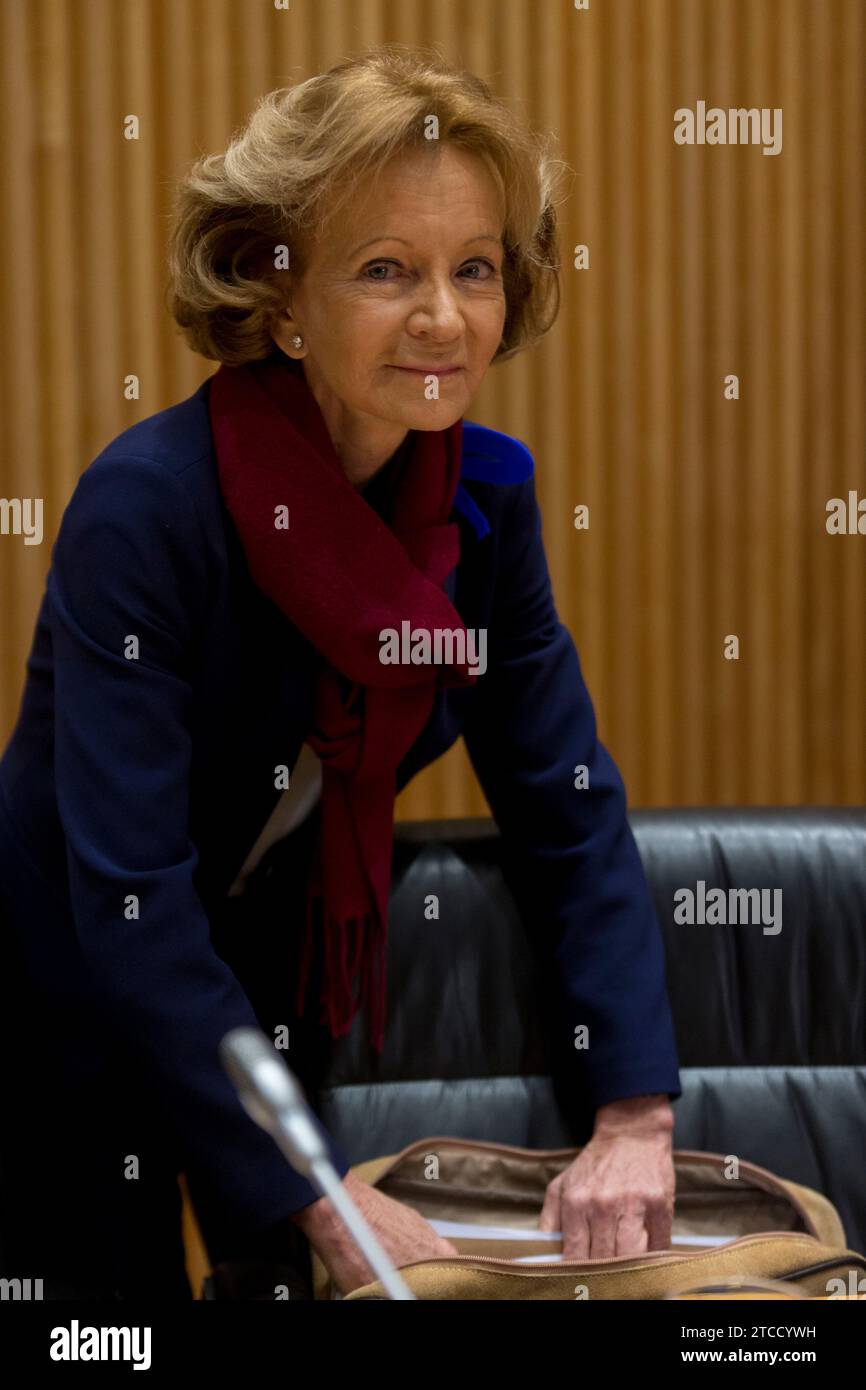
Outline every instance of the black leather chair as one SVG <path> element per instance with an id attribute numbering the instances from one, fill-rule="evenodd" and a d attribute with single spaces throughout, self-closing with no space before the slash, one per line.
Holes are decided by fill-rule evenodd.
<path id="1" fill-rule="evenodd" d="M 737 1155 L 823 1192 L 837 1205 L 851 1247 L 866 1252 L 866 808 L 698 808 L 633 811 L 630 816 L 666 942 L 670 990 L 685 1094 L 675 1104 L 675 1146 Z M 388 1037 L 382 1057 L 370 1053 L 359 1022 L 335 1050 L 321 1097 L 321 1116 L 355 1162 L 397 1150 L 417 1138 L 442 1134 L 479 1138 L 537 1148 L 582 1144 L 592 1131 L 592 1111 L 571 1080 L 564 1079 L 544 961 L 531 944 L 531 908 L 518 909 L 521 887 L 514 882 L 493 820 L 401 822 L 397 826 L 390 920 Z M 770 936 L 758 925 L 679 925 L 674 921 L 675 891 L 702 881 L 710 888 L 782 888 L 782 931 Z M 439 897 L 438 919 L 424 912 L 428 894 Z"/>

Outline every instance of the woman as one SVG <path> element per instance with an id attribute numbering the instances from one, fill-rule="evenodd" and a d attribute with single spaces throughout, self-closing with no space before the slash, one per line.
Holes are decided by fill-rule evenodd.
<path id="1" fill-rule="evenodd" d="M 6 1009 L 22 1052 L 18 1131 L 4 1170 L 5 1255 L 53 1276 L 55 1288 L 129 1297 L 143 1290 L 189 1295 L 178 1252 L 176 1172 L 184 1168 L 212 1260 L 267 1252 L 291 1263 L 302 1232 L 345 1292 L 370 1277 L 322 1199 L 243 1113 L 218 1059 L 218 1042 L 233 1027 L 253 1023 L 290 1037 L 289 1061 L 314 1096 L 328 1048 L 363 1006 L 372 1046 L 381 1048 L 386 1023 L 385 936 L 395 793 L 462 733 L 512 859 L 526 866 L 537 930 L 548 932 L 570 1018 L 565 1048 L 589 1038 L 578 1059 L 596 1110 L 594 1134 L 575 1163 L 548 1188 L 541 1225 L 564 1228 L 566 1258 L 628 1254 L 668 1244 L 673 1194 L 670 1100 L 681 1094 L 658 927 L 626 815 L 621 776 L 600 741 L 573 642 L 553 609 L 529 452 L 517 441 L 462 419 L 489 367 L 537 341 L 554 319 L 558 300 L 552 167 L 542 147 L 477 80 L 427 55 L 385 48 L 265 98 L 225 154 L 201 160 L 180 188 L 170 252 L 172 310 L 192 347 L 222 366 L 191 398 L 124 431 L 85 471 L 63 516 L 37 626 L 20 716 L 0 768 L 0 889 L 15 996 Z M 396 1264 L 453 1251 L 420 1216 L 349 1176 L 346 1156 L 328 1139 L 338 1169 Z M 51 1067 L 67 1113 L 61 1173 L 39 1093 L 40 1066 Z M 166 1283 L 166 1242 L 173 1242 L 176 1276 Z"/>

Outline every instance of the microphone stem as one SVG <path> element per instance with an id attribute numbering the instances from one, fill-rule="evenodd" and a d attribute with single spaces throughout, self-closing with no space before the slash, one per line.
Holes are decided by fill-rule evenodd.
<path id="1" fill-rule="evenodd" d="M 338 1174 L 328 1159 L 312 1159 L 310 1166 L 311 1175 L 315 1185 L 331 1200 L 375 1274 L 393 1300 L 415 1300 L 415 1296 L 391 1265 L 380 1244 L 367 1224 L 360 1217 L 353 1203 L 346 1193 Z"/>

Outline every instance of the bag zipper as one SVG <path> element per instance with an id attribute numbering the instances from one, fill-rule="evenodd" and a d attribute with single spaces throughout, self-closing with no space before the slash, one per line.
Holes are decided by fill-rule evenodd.
<path id="1" fill-rule="evenodd" d="M 411 1262 L 400 1266 L 401 1271 L 417 1265 L 450 1264 L 466 1262 L 476 1262 L 518 1274 L 552 1271 L 572 1274 L 588 1266 L 604 1264 L 607 1268 L 614 1269 L 648 1259 L 668 1263 L 681 1263 L 687 1260 L 690 1265 L 702 1259 L 711 1258 L 719 1252 L 770 1238 L 815 1239 L 804 1232 L 762 1232 L 739 1237 L 723 1246 L 704 1251 L 693 1252 L 653 1251 L 627 1257 L 590 1257 L 576 1261 L 535 1261 L 527 1265 L 516 1265 L 513 1259 L 476 1255 L 439 1256 Z M 852 1252 L 806 1267 L 802 1270 L 776 1277 L 787 1279 L 841 1265 L 859 1264 L 866 1270 L 866 1257 Z"/>

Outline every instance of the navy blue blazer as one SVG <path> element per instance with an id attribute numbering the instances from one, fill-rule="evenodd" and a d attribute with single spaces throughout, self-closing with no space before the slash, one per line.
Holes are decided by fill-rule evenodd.
<path id="1" fill-rule="evenodd" d="M 221 901 L 281 794 L 274 785 L 277 766 L 293 768 L 312 720 L 316 651 L 253 582 L 219 488 L 204 383 L 191 397 L 124 430 L 84 471 L 62 518 L 35 631 L 19 718 L 0 764 L 0 895 L 34 976 L 48 990 L 100 1000 L 129 1039 L 165 1101 L 190 1156 L 238 1223 L 264 1227 L 316 1199 L 315 1189 L 288 1168 L 274 1142 L 247 1118 L 218 1059 L 218 1043 L 231 1028 L 258 1023 L 250 1001 L 211 941 L 207 905 Z M 626 814 L 626 794 L 617 767 L 600 740 L 574 643 L 554 608 L 529 451 L 518 440 L 465 422 L 462 470 L 453 516 L 460 528 L 461 556 L 445 587 L 467 628 L 488 628 L 487 670 L 473 686 L 439 691 L 429 722 L 398 768 L 398 790 L 462 736 L 513 863 L 523 864 L 532 886 L 533 928 L 549 940 L 572 1026 L 588 1025 L 590 1046 L 572 1055 L 594 1106 L 649 1093 L 681 1094 L 659 926 Z M 340 1174 L 350 1166 L 339 1145 L 328 1139 Z M 589 767 L 588 789 L 573 786 L 578 763 Z M 130 893 L 140 900 L 139 920 L 125 915 Z M 130 634 L 140 642 L 136 661 L 125 655 Z"/>

